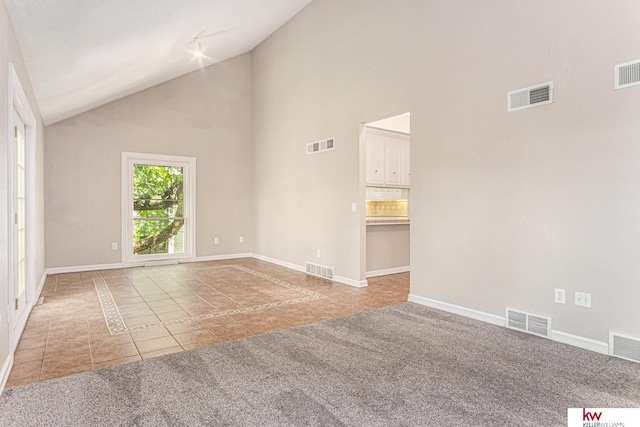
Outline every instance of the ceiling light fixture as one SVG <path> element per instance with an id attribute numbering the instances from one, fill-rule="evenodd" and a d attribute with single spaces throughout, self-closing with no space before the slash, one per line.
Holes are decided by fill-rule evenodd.
<path id="1" fill-rule="evenodd" d="M 223 30 L 207 34 L 195 36 L 188 41 L 192 46 L 192 52 L 195 57 L 200 58 L 205 57 L 204 52 L 200 40 L 204 38 L 216 36 L 231 31 L 228 29 L 223 29 Z"/>
<path id="2" fill-rule="evenodd" d="M 192 43 L 193 48 L 193 52 L 194 56 L 200 58 L 204 56 L 202 49 L 202 47 L 198 37 L 196 36 L 190 40 L 191 45 Z"/>

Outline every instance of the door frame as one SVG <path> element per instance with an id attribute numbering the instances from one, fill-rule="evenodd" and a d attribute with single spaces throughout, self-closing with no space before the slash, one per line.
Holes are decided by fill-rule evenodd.
<path id="1" fill-rule="evenodd" d="M 191 157 L 131 152 L 122 152 L 122 238 L 121 242 L 122 256 L 122 263 L 127 266 L 142 265 L 156 261 L 177 260 L 193 260 L 196 256 L 196 157 Z M 132 190 L 133 182 L 133 164 L 142 164 L 176 166 L 183 167 L 184 187 L 184 197 L 185 203 L 184 208 L 186 245 L 182 254 L 175 254 L 133 255 L 131 211 L 133 211 L 133 194 Z"/>
<path id="2" fill-rule="evenodd" d="M 360 229 L 361 233 L 360 240 L 360 269 L 361 279 L 367 280 L 368 278 L 375 277 L 381 274 L 393 274 L 406 271 L 405 267 L 410 267 L 411 258 L 409 256 L 409 265 L 396 268 L 374 271 L 375 274 L 369 274 L 371 266 L 367 262 L 367 233 L 366 212 L 366 189 L 369 184 L 367 178 L 368 157 L 367 154 L 367 137 L 369 132 L 380 135 L 390 135 L 393 133 L 398 133 L 407 135 L 411 134 L 410 128 L 408 133 L 388 127 L 381 127 L 377 122 L 396 117 L 406 115 L 410 116 L 410 108 L 403 111 L 382 116 L 371 120 L 363 121 L 359 123 L 359 148 L 360 168 L 359 181 Z M 398 188 L 411 188 L 398 183 Z M 384 186 L 384 184 L 375 184 L 371 186 Z"/>
<path id="3" fill-rule="evenodd" d="M 9 67 L 7 146 L 7 187 L 8 243 L 7 247 L 8 297 L 9 341 L 11 354 L 15 351 L 26 322 L 37 297 L 36 258 L 37 249 L 36 234 L 37 223 L 36 204 L 36 132 L 37 122 L 14 66 L 10 62 Z M 13 231 L 15 206 L 13 194 L 14 180 L 14 111 L 19 115 L 25 126 L 25 175 L 26 216 L 25 220 L 26 272 L 25 308 L 18 317 L 15 312 L 14 307 L 15 294 L 14 289 L 14 277 L 18 273 L 14 271 L 14 236 Z"/>

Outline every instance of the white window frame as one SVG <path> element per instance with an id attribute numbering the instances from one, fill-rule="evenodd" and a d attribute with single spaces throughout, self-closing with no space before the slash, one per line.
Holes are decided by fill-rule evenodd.
<path id="1" fill-rule="evenodd" d="M 191 157 L 129 152 L 122 152 L 122 263 L 126 265 L 144 265 L 145 262 L 171 260 L 186 261 L 195 259 L 196 253 L 196 157 Z M 186 243 L 184 247 L 184 253 L 179 254 L 173 253 L 163 254 L 133 255 L 133 164 L 142 164 L 183 167 L 184 203 L 184 216 L 185 220 L 184 229 Z"/>

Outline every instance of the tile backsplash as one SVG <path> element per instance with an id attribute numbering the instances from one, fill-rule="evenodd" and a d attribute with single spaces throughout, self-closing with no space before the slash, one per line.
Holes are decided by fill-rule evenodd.
<path id="1" fill-rule="evenodd" d="M 408 200 L 379 200 L 381 201 L 366 200 L 366 217 L 408 217 Z"/>

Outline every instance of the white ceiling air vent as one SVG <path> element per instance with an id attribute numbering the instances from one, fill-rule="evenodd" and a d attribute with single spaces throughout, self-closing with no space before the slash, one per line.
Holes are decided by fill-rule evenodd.
<path id="1" fill-rule="evenodd" d="M 508 93 L 508 112 L 510 112 L 541 105 L 549 104 L 553 102 L 553 81 L 541 84 L 522 89 L 515 90 Z"/>
<path id="2" fill-rule="evenodd" d="M 635 60 L 635 61 L 619 64 L 615 66 L 614 79 L 614 89 L 620 89 L 638 85 L 640 84 L 640 60 Z"/>
<path id="3" fill-rule="evenodd" d="M 609 334 L 609 354 L 615 356 L 628 360 L 636 362 L 640 362 L 640 339 L 611 332 Z"/>
<path id="4" fill-rule="evenodd" d="M 323 151 L 329 150 L 334 148 L 334 138 L 329 138 L 327 139 L 307 144 L 307 148 L 306 153 L 308 154 L 312 154 Z"/>
<path id="5" fill-rule="evenodd" d="M 532 314 L 508 308 L 506 310 L 506 327 L 544 337 L 549 338 L 551 337 L 551 318 Z"/>
<path id="6" fill-rule="evenodd" d="M 308 262 L 306 262 L 305 265 L 306 273 L 328 279 L 333 279 L 334 269 L 329 267 L 326 267 Z"/>

